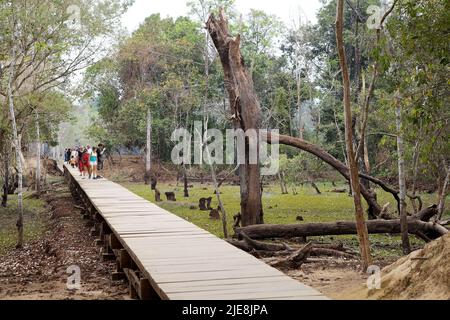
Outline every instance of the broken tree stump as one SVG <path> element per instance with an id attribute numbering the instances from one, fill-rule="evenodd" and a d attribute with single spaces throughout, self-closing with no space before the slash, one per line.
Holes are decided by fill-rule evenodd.
<path id="1" fill-rule="evenodd" d="M 204 198 L 200 198 L 199 201 L 199 209 L 202 211 L 207 211 L 206 203 L 206 199 Z"/>
<path id="2" fill-rule="evenodd" d="M 159 202 L 163 201 L 161 199 L 161 194 L 159 190 L 157 189 L 155 189 L 155 202 Z"/>
<path id="3" fill-rule="evenodd" d="M 176 200 L 175 193 L 173 192 L 165 192 L 165 195 L 167 199 L 167 201 L 171 201 L 176 202 Z"/>
<path id="4" fill-rule="evenodd" d="M 156 177 L 152 177 L 151 180 L 151 190 L 156 190 L 157 183 L 157 179 Z"/>
<path id="5" fill-rule="evenodd" d="M 210 219 L 215 220 L 220 220 L 220 207 L 216 208 L 218 209 L 212 209 L 209 214 Z"/>
<path id="6" fill-rule="evenodd" d="M 199 208 L 201 211 L 205 211 L 212 210 L 211 205 L 212 197 L 208 197 L 210 198 L 203 198 L 199 199 Z"/>

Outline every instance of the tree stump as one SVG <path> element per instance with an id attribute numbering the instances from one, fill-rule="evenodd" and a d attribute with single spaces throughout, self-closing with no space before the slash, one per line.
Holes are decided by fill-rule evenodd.
<path id="1" fill-rule="evenodd" d="M 156 190 L 157 183 L 157 179 L 156 177 L 152 177 L 151 180 L 151 190 Z"/>
<path id="2" fill-rule="evenodd" d="M 200 198 L 199 201 L 199 208 L 201 211 L 205 211 L 207 210 L 206 203 L 206 199 L 204 198 Z"/>
<path id="3" fill-rule="evenodd" d="M 238 213 L 237 214 L 233 216 L 233 220 L 234 222 L 233 227 L 236 228 L 241 226 L 241 215 L 242 214 Z"/>
<path id="4" fill-rule="evenodd" d="M 212 199 L 212 197 L 208 197 L 210 198 L 200 198 L 199 201 L 199 208 L 201 211 L 205 211 L 212 210 L 211 206 L 210 206 Z"/>
<path id="5" fill-rule="evenodd" d="M 159 190 L 157 189 L 155 189 L 155 202 L 159 202 L 163 201 L 161 199 L 161 194 Z"/>
<path id="6" fill-rule="evenodd" d="M 220 220 L 220 207 L 216 208 L 218 209 L 213 209 L 211 210 L 209 215 L 210 219 L 215 220 Z"/>
<path id="7" fill-rule="evenodd" d="M 165 194 L 168 202 L 169 201 L 173 201 L 175 202 L 176 200 L 175 193 L 173 192 L 165 192 Z"/>
<path id="8" fill-rule="evenodd" d="M 211 205 L 212 197 L 208 197 L 210 198 L 206 198 L 207 206 L 207 210 L 212 210 Z"/>

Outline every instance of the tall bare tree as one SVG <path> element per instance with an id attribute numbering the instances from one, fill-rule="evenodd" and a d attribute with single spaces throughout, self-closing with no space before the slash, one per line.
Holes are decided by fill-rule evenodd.
<path id="1" fill-rule="evenodd" d="M 213 13 L 207 23 L 207 28 L 221 59 L 225 80 L 225 85 L 228 92 L 233 122 L 235 129 L 241 129 L 245 131 L 249 129 L 259 130 L 261 122 L 261 108 L 254 89 L 251 75 L 245 66 L 245 63 L 240 50 L 240 36 L 232 37 L 228 26 L 228 22 L 222 9 L 217 20 Z M 249 151 L 252 143 L 247 136 L 245 139 L 245 164 L 241 164 L 239 168 L 242 224 L 243 226 L 263 223 L 262 195 L 260 185 L 260 168 L 259 164 L 250 164 L 250 156 Z M 259 151 L 259 142 L 257 142 L 256 150 Z M 256 160 L 259 162 L 259 155 Z"/>
<path id="2" fill-rule="evenodd" d="M 336 21 L 336 36 L 339 59 L 343 81 L 343 86 L 344 96 L 343 100 L 344 106 L 345 128 L 345 137 L 348 163 L 350 175 L 350 179 L 353 195 L 355 209 L 356 223 L 363 269 L 365 271 L 371 263 L 370 246 L 367 227 L 365 220 L 361 199 L 358 165 L 355 158 L 355 154 L 353 144 L 352 119 L 351 97 L 350 90 L 350 81 L 346 55 L 344 44 L 343 32 L 344 24 L 344 0 L 337 0 Z"/>
<path id="3" fill-rule="evenodd" d="M 13 142 L 16 158 L 16 163 L 18 178 L 18 216 L 16 224 L 18 231 L 18 239 L 16 247 L 21 249 L 23 246 L 23 178 L 23 172 L 21 148 L 21 140 L 18 134 L 14 103 L 13 84 L 14 86 L 15 67 L 17 55 L 15 42 L 16 28 L 16 22 L 14 18 L 14 11 L 11 16 L 14 31 L 12 35 L 11 60 L 9 67 L 8 83 L 7 92 L 9 104 L 9 110 L 13 135 Z"/>
<path id="4" fill-rule="evenodd" d="M 399 211 L 400 219 L 401 233 L 403 252 L 405 254 L 409 254 L 411 250 L 409 241 L 408 230 L 407 216 L 406 205 L 406 179 L 405 170 L 404 147 L 402 121 L 400 101 L 399 102 L 400 98 L 397 96 L 395 100 L 396 125 L 397 129 L 397 143 L 398 165 L 399 192 L 400 208 L 400 213 Z"/>
<path id="5" fill-rule="evenodd" d="M 37 109 L 35 109 L 35 113 L 36 133 L 36 191 L 39 196 L 41 193 L 41 151 L 40 130 L 39 117 L 39 113 Z"/>
<path id="6" fill-rule="evenodd" d="M 152 149 L 151 142 L 152 122 L 152 116 L 150 108 L 147 111 L 147 126 L 146 147 L 146 173 L 145 175 L 146 179 L 146 183 L 151 183 L 151 155 Z"/>

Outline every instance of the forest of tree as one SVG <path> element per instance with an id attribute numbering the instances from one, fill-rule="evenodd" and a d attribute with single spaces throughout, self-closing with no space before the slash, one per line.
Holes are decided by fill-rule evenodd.
<path id="1" fill-rule="evenodd" d="M 14 1 L 0 0 L 0 132 L 2 205 L 7 206 L 8 194 L 18 192 L 20 198 L 25 171 L 22 153 L 36 142 L 56 146 L 60 137 L 60 124 L 71 122 L 89 141 L 102 141 L 111 154 L 123 149 L 151 150 L 151 162 L 170 163 L 172 147 L 171 134 L 177 128 L 191 129 L 195 121 L 202 121 L 205 127 L 223 130 L 235 127 L 278 129 L 282 155 L 280 179 L 289 184 L 327 180 L 348 180 L 355 198 L 360 243 L 364 248 L 365 221 L 388 216 L 402 217 L 402 231 L 407 228 L 406 213 L 415 214 L 422 210 L 418 192 L 436 192 L 439 218 L 443 215 L 450 174 L 450 81 L 450 2 L 443 0 L 394 0 L 383 4 L 376 0 L 323 0 L 314 25 L 300 15 L 288 24 L 267 12 L 252 10 L 245 16 L 236 11 L 233 0 L 193 0 L 188 3 L 190 12 L 187 16 L 175 18 L 152 14 L 129 36 L 120 27 L 120 16 L 133 1 L 112 0 L 95 2 L 81 0 L 59 1 Z M 242 184 L 259 177 L 259 168 L 241 169 L 242 226 L 264 223 L 259 183 L 243 189 Z M 246 110 L 256 110 L 240 123 L 236 122 L 236 101 L 249 87 L 256 94 L 239 104 L 244 119 Z M 390 192 L 398 202 L 388 210 L 377 199 L 376 193 Z M 74 110 L 82 110 L 89 119 L 87 124 L 76 123 Z M 359 192 L 369 207 L 363 213 Z M 404 238 L 404 252 L 408 252 L 409 242 Z M 18 228 L 20 235 L 22 224 L 19 212 Z M 228 49 L 237 43 L 239 52 Z M 229 24 L 225 30 L 222 19 L 227 19 Z M 147 136 L 151 127 L 151 146 Z M 240 53 L 246 63 L 241 66 Z M 75 4 L 78 10 L 67 10 Z M 234 165 L 223 167 L 232 171 Z M 239 40 L 227 39 L 239 35 Z"/>
<path id="2" fill-rule="evenodd" d="M 193 1 L 190 5 L 193 15 L 174 19 L 152 15 L 129 37 L 119 40 L 114 54 L 100 61 L 88 69 L 83 88 L 98 114 L 97 118 L 89 128 L 91 136 L 106 142 L 113 149 L 123 146 L 144 148 L 146 143 L 146 116 L 149 109 L 152 115 L 154 138 L 152 142 L 153 157 L 163 161 L 170 161 L 171 133 L 175 128 L 192 126 L 194 120 L 201 120 L 207 113 L 210 127 L 222 129 L 230 127 L 229 103 L 220 62 L 212 42 L 203 27 L 208 8 L 217 5 L 225 6 L 230 22 L 231 34 L 241 34 L 242 50 L 260 102 L 262 115 L 262 128 L 278 128 L 282 134 L 300 138 L 319 146 L 341 162 L 346 163 L 344 133 L 343 98 L 334 27 L 336 1 L 326 1 L 318 14 L 318 24 L 311 25 L 301 20 L 286 26 L 275 16 L 256 10 L 251 11 L 247 16 L 238 16 L 230 1 Z M 378 1 L 358 1 L 355 7 L 346 6 L 344 29 L 347 58 L 349 67 L 353 113 L 352 126 L 360 171 L 396 184 L 398 172 L 397 161 L 397 136 L 401 135 L 404 142 L 406 177 L 412 194 L 418 187 L 440 190 L 445 179 L 448 162 L 448 43 L 447 24 L 448 16 L 445 1 L 436 1 L 432 6 L 426 1 L 399 1 L 380 30 L 367 28 L 366 22 L 370 17 L 367 8 Z M 301 161 L 298 157 L 303 157 L 314 168 L 313 158 L 286 148 L 284 152 L 288 154 L 287 167 Z M 396 128 L 396 108 L 401 109 L 401 131 Z"/>

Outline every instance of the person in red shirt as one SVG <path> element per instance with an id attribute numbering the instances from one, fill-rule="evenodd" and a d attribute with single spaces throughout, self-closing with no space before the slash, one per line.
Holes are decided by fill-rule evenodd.
<path id="1" fill-rule="evenodd" d="M 83 168 L 82 175 L 85 176 L 87 172 L 90 178 L 91 173 L 90 162 L 90 155 L 87 150 L 88 149 L 84 149 L 82 156 L 82 160 L 81 158 L 83 165 L 82 163 Z"/>

